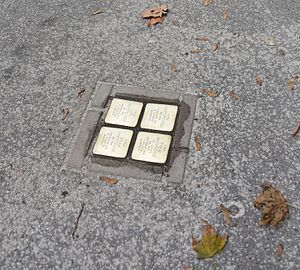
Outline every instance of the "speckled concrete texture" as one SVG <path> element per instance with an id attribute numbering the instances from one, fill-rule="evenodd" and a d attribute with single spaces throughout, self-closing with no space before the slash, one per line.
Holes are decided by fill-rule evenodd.
<path id="1" fill-rule="evenodd" d="M 259 213 L 252 205 L 252 200 L 261 190 L 260 185 L 263 180 L 268 180 L 279 188 L 292 204 L 299 207 L 300 143 L 299 137 L 292 137 L 291 133 L 300 120 L 300 83 L 292 91 L 288 91 L 287 80 L 300 72 L 300 2 L 296 0 L 217 1 L 205 8 L 199 0 L 167 1 L 170 11 L 163 25 L 147 29 L 140 17 L 140 12 L 159 3 L 154 1 L 136 0 L 121 1 L 63 0 L 52 1 L 14 0 L 2 0 L 0 4 L 0 153 L 0 269 L 180 269 L 182 265 L 191 266 L 195 269 L 299 269 L 300 259 L 300 209 L 290 207 L 291 217 L 278 229 L 258 227 Z M 166 89 L 199 94 L 193 134 L 201 134 L 202 150 L 195 153 L 192 138 L 186 176 L 183 185 L 122 178 L 116 186 L 110 187 L 99 181 L 97 175 L 91 176 L 61 170 L 88 99 L 88 94 L 76 99 L 77 88 L 95 85 L 98 81 Z M 206 219 L 220 231 L 229 234 L 229 242 L 224 252 L 209 260 L 199 261 L 191 248 L 191 236 L 199 237 L 202 219 Z M 241 211 L 234 228 L 225 225 L 219 209 L 219 203 L 237 204 Z M 220 42 L 220 49 L 215 52 L 192 54 L 191 49 L 210 49 L 212 42 Z M 208 87 L 221 94 L 214 98 L 206 96 L 201 89 Z M 279 242 L 286 247 L 283 256 L 277 257 L 274 251 Z M 256 85 L 255 78 L 258 73 L 265 80 L 261 87 Z M 196 41 L 195 36 L 208 36 L 211 43 Z M 76 231 L 71 237 L 83 202 L 84 206 Z M 270 35 L 276 39 L 276 46 L 270 46 L 266 40 Z M 229 22 L 222 19 L 225 8 L 231 13 Z M 235 100 L 228 95 L 229 91 L 235 91 L 241 100 Z M 71 109 L 68 117 L 62 121 L 64 107 Z M 103 9 L 104 13 L 94 16 L 89 15 L 95 9 Z M 171 64 L 176 64 L 177 72 L 172 71 Z"/>

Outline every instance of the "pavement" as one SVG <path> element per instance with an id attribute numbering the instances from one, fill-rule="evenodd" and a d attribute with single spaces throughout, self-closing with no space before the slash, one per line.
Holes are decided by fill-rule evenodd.
<path id="1" fill-rule="evenodd" d="M 180 269 L 184 266 L 196 269 L 300 269 L 300 212 L 299 207 L 300 137 L 291 135 L 300 120 L 300 83 L 296 84 L 294 90 L 288 90 L 287 81 L 300 72 L 300 2 L 296 0 L 215 1 L 206 8 L 199 0 L 167 1 L 169 12 L 163 24 L 148 28 L 140 17 L 140 12 L 161 3 L 155 1 L 135 0 L 125 1 L 59 0 L 55 1 L 2 0 L 0 4 L 0 153 L 0 269 Z M 120 177 L 117 185 L 109 186 L 99 180 L 97 175 L 70 172 L 62 169 L 89 97 L 87 93 L 76 99 L 78 88 L 93 87 L 98 81 L 193 93 L 199 95 L 193 133 L 201 135 L 202 151 L 195 151 L 193 136 L 190 145 L 190 151 L 184 183 L 180 185 Z M 258 226 L 260 212 L 253 207 L 253 198 L 261 192 L 260 184 L 266 179 L 281 190 L 290 203 L 290 217 L 277 229 Z M 191 236 L 199 238 L 203 218 L 221 233 L 227 233 L 230 239 L 223 252 L 208 260 L 199 260 L 191 247 Z M 225 225 L 219 209 L 221 203 L 238 208 L 240 214 L 235 218 L 236 226 Z M 219 93 L 218 97 L 210 97 L 202 92 L 202 88 L 211 88 Z M 279 257 L 274 253 L 279 242 L 284 245 L 284 254 Z M 220 48 L 212 53 L 210 44 L 220 42 Z M 256 84 L 255 78 L 259 74 L 263 79 L 262 87 Z M 197 36 L 207 36 L 211 42 L 195 40 Z M 229 10 L 230 20 L 224 21 L 223 10 Z M 62 111 L 68 107 L 70 112 L 64 121 Z M 229 97 L 229 91 L 234 91 L 241 99 Z M 92 11 L 102 9 L 103 13 L 91 17 Z M 190 53 L 194 49 L 209 50 L 204 53 Z M 276 45 L 270 45 L 268 37 L 274 38 Z"/>

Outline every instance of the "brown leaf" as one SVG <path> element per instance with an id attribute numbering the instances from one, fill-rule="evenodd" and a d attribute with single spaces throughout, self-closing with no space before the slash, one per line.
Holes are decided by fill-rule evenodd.
<path id="1" fill-rule="evenodd" d="M 162 23 L 164 19 L 164 17 L 160 17 L 156 18 L 150 18 L 147 23 L 146 25 L 149 27 L 155 25 L 159 23 Z"/>
<path id="2" fill-rule="evenodd" d="M 203 89 L 203 93 L 204 93 L 211 97 L 216 97 L 220 94 L 216 92 L 217 91 L 206 89 L 207 88 Z"/>
<path id="3" fill-rule="evenodd" d="M 202 147 L 202 145 L 200 140 L 200 136 L 199 135 L 195 135 L 195 147 L 196 151 L 200 151 Z"/>
<path id="4" fill-rule="evenodd" d="M 163 17 L 163 15 L 167 14 L 168 9 L 167 5 L 162 5 L 151 9 L 145 10 L 142 14 L 142 18 L 159 18 Z"/>
<path id="5" fill-rule="evenodd" d="M 293 136 L 295 137 L 300 131 L 300 124 L 298 124 L 298 126 L 294 129 Z"/>
<path id="6" fill-rule="evenodd" d="M 262 225 L 271 225 L 276 228 L 283 220 L 289 216 L 288 202 L 281 192 L 270 184 L 266 182 L 262 184 L 263 191 L 260 195 L 255 198 L 254 202 L 254 206 L 262 211 L 260 223 Z"/>
<path id="7" fill-rule="evenodd" d="M 224 20 L 229 20 L 229 13 L 227 9 L 223 12 L 223 16 Z"/>
<path id="8" fill-rule="evenodd" d="M 235 99 L 240 99 L 240 98 L 234 91 L 230 91 L 229 94 L 229 96 Z"/>
<path id="9" fill-rule="evenodd" d="M 256 84 L 260 86 L 262 86 L 263 82 L 263 80 L 260 75 L 257 75 L 256 78 Z"/>
<path id="10" fill-rule="evenodd" d="M 103 10 L 97 9 L 99 10 L 95 10 L 94 13 L 93 11 L 91 15 L 94 16 L 100 14 L 104 12 Z"/>
<path id="11" fill-rule="evenodd" d="M 216 232 L 215 228 L 210 225 L 205 225 L 203 229 L 202 230 L 202 237 L 200 240 L 196 240 L 193 236 L 192 239 L 192 249 L 198 254 L 198 258 L 201 259 L 209 258 L 222 251 L 227 243 L 228 239 L 228 236 L 226 235 L 221 236 Z"/>
<path id="12" fill-rule="evenodd" d="M 209 38 L 206 36 L 199 36 L 194 38 L 195 40 L 204 41 L 209 41 Z"/>
<path id="13" fill-rule="evenodd" d="M 283 243 L 282 245 L 281 243 L 277 245 L 276 250 L 276 255 L 278 256 L 282 256 L 284 251 L 284 248 Z"/>
<path id="14" fill-rule="evenodd" d="M 222 204 L 221 203 L 220 208 L 222 211 L 224 215 L 224 221 L 227 225 L 231 225 L 233 224 L 232 221 L 232 217 L 230 217 L 234 215 L 234 213 L 233 213 L 227 208 Z"/>
<path id="15" fill-rule="evenodd" d="M 215 42 L 212 46 L 212 51 L 216 51 L 220 48 L 220 44 L 218 41 L 216 44 Z"/>
<path id="16" fill-rule="evenodd" d="M 107 184 L 110 185 L 114 185 L 118 183 L 118 180 L 116 179 L 105 176 L 101 176 L 98 178 Z"/>
<path id="17" fill-rule="evenodd" d="M 177 72 L 177 68 L 175 63 L 172 63 L 171 65 L 171 69 L 173 72 Z"/>
<path id="18" fill-rule="evenodd" d="M 299 78 L 299 76 L 297 75 L 292 78 L 288 80 L 288 86 L 289 90 L 294 90 L 295 86 L 295 85 L 297 82 Z"/>
<path id="19" fill-rule="evenodd" d="M 63 116 L 62 120 L 65 120 L 69 114 L 70 113 L 70 109 L 69 108 L 65 108 L 64 110 L 63 108 Z"/>
<path id="20" fill-rule="evenodd" d="M 211 5 L 210 4 L 214 1 L 211 0 L 202 0 L 202 4 L 205 6 Z"/>
<path id="21" fill-rule="evenodd" d="M 81 97 L 85 91 L 85 89 L 83 88 L 79 88 L 77 92 L 77 98 L 81 98 Z"/>
<path id="22" fill-rule="evenodd" d="M 193 49 L 192 48 L 191 53 L 205 53 L 209 51 L 202 49 L 201 49 Z"/>

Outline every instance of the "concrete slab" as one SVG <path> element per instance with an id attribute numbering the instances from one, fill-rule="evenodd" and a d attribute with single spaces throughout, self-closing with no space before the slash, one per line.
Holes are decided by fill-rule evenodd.
<path id="1" fill-rule="evenodd" d="M 173 98 L 169 99 L 169 91 L 161 90 L 157 94 L 146 89 L 127 86 L 103 84 L 98 82 L 93 93 L 85 114 L 82 119 L 76 140 L 67 159 L 65 167 L 76 170 L 82 170 L 84 158 L 89 161 L 88 170 L 92 171 L 96 171 L 100 174 L 106 173 L 119 176 L 130 177 L 140 179 L 142 170 L 143 179 L 152 179 L 156 180 L 161 179 L 163 174 L 168 175 L 170 170 L 174 170 L 171 175 L 177 175 L 176 179 L 167 177 L 168 182 L 182 183 L 184 178 L 185 162 L 189 151 L 183 151 L 180 155 L 184 160 L 183 166 L 172 166 L 173 161 L 178 157 L 171 152 L 177 153 L 178 148 L 188 150 L 188 144 L 192 131 L 193 117 L 195 112 L 197 96 L 189 94 L 181 95 L 178 91 L 177 100 Z M 106 149 L 102 148 L 102 155 L 95 157 L 100 150 L 94 151 L 97 143 L 97 137 L 103 126 L 110 124 L 105 128 L 131 128 L 127 125 L 120 125 L 124 122 L 117 118 L 113 121 L 112 114 L 108 115 L 114 109 L 114 105 L 113 101 L 119 101 L 118 107 L 132 104 L 130 103 L 139 105 L 139 113 L 135 115 L 135 122 L 139 121 L 138 125 L 134 124 L 131 130 L 127 130 L 134 134 L 131 140 L 129 148 L 125 155 L 122 152 L 122 161 L 112 158 L 106 160 L 112 148 Z M 150 153 L 142 157 L 138 158 L 134 147 L 140 130 L 143 133 L 148 131 L 155 132 L 160 136 L 165 136 L 170 137 L 172 142 L 171 147 L 168 143 L 168 150 L 165 157 L 161 157 L 157 162 L 154 162 L 154 156 Z M 172 127 L 170 131 L 164 131 L 145 128 L 142 124 L 147 106 L 147 104 L 155 104 L 154 101 L 159 102 L 158 106 L 168 106 L 165 108 L 176 108 L 176 112 L 173 117 Z M 87 135 L 83 133 L 85 128 L 88 128 Z M 121 153 L 111 154 L 120 157 Z M 94 115 L 88 112 L 95 110 Z M 105 122 L 109 118 L 109 124 Z M 132 169 L 135 165 L 138 169 Z M 151 93 L 151 97 L 146 95 Z M 130 101 L 131 98 L 136 101 Z M 147 172 L 151 174 L 148 177 Z M 92 117 L 92 120 L 87 118 Z M 123 97 L 120 99 L 116 97 Z M 165 132 L 160 134 L 159 132 Z"/>
<path id="2" fill-rule="evenodd" d="M 85 114 L 76 135 L 75 134 L 75 139 L 72 147 L 65 163 L 65 168 L 72 170 L 81 170 L 83 163 L 85 157 L 89 148 L 92 137 L 101 115 L 101 112 L 88 109 Z"/>

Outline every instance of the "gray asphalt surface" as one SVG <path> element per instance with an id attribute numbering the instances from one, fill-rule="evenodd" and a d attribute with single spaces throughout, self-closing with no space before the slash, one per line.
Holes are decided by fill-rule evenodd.
<path id="1" fill-rule="evenodd" d="M 54 1 L 2 0 L 0 4 L 0 154 L 0 269 L 180 269 L 182 265 L 200 269 L 300 269 L 300 209 L 290 207 L 291 217 L 276 230 L 258 226 L 260 214 L 252 205 L 253 198 L 260 193 L 262 180 L 267 180 L 279 188 L 292 204 L 299 207 L 300 145 L 299 137 L 290 136 L 300 120 L 300 83 L 296 84 L 293 91 L 288 91 L 287 80 L 300 73 L 300 2 L 296 0 L 217 1 L 205 8 L 199 0 L 165 1 L 170 10 L 163 24 L 148 29 L 139 16 L 142 10 L 156 6 L 158 2 L 141 0 L 119 1 L 58 0 Z M 77 89 L 95 85 L 97 81 L 175 90 L 200 94 L 193 132 L 201 135 L 202 149 L 195 153 L 192 137 L 186 177 L 183 185 L 178 186 L 135 179 L 122 179 L 113 187 L 107 186 L 94 176 L 63 171 L 62 166 L 89 98 L 85 93 L 81 99 L 76 98 Z M 199 261 L 191 248 L 191 236 L 200 237 L 201 219 L 207 220 L 221 232 L 229 234 L 229 241 L 224 251 L 210 260 Z M 232 201 L 240 207 L 240 216 L 234 220 L 238 226 L 230 227 L 225 224 L 219 209 L 220 202 L 228 206 Z M 220 42 L 220 48 L 215 52 L 192 54 L 191 49 L 210 49 L 213 42 Z M 212 88 L 221 94 L 213 99 L 202 93 L 202 88 Z M 284 253 L 281 257 L 276 256 L 275 249 L 280 242 L 285 246 Z M 72 234 L 83 202 L 84 206 L 74 238 Z M 208 36 L 211 42 L 195 41 L 195 36 Z M 71 109 L 68 117 L 62 121 L 62 111 L 65 107 Z M 260 88 L 254 80 L 258 73 L 264 80 Z M 235 91 L 241 100 L 235 100 L 228 95 L 229 91 Z M 227 8 L 231 19 L 225 22 L 222 14 Z M 269 46 L 267 38 L 272 36 L 276 41 L 276 46 Z M 91 17 L 92 10 L 103 9 L 104 13 Z M 177 72 L 172 71 L 171 64 L 176 64 Z"/>

